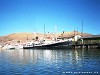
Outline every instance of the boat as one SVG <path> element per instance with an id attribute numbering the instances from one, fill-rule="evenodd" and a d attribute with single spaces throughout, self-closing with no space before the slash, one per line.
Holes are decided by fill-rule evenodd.
<path id="1" fill-rule="evenodd" d="M 37 43 L 37 41 L 33 43 L 30 45 L 24 46 L 23 49 L 55 49 L 60 48 L 58 49 L 63 48 L 68 48 L 70 46 L 70 42 L 66 40 L 58 41 L 54 41 L 50 40 L 52 41 L 44 41 L 42 42 L 38 41 Z"/>
<path id="2" fill-rule="evenodd" d="M 6 50 L 13 49 L 23 49 L 23 45 L 21 44 L 6 44 L 4 45 L 3 45 L 2 49 L 8 49 Z"/>
<path id="3" fill-rule="evenodd" d="M 11 49 L 15 49 L 15 46 L 14 46 L 10 44 L 7 44 L 3 46 L 2 49 L 8 49 L 6 50 Z"/>
<path id="4" fill-rule="evenodd" d="M 15 49 L 23 49 L 23 45 L 19 44 L 17 44 L 13 47 L 15 47 Z"/>
<path id="5" fill-rule="evenodd" d="M 46 36 L 45 33 L 45 24 L 44 27 L 44 36 L 42 40 L 39 40 L 37 36 L 36 39 L 33 43 L 32 43 L 28 45 L 24 46 L 23 45 L 23 49 L 53 49 L 57 48 L 55 49 L 60 48 L 64 48 L 69 47 L 70 41 L 66 40 L 61 40 L 63 39 L 58 40 L 57 38 L 57 34 L 55 34 L 55 37 L 51 36 Z"/>
<path id="6" fill-rule="evenodd" d="M 33 41 L 29 42 L 27 42 L 23 44 L 23 49 L 32 49 L 33 47 Z"/>
<path id="7" fill-rule="evenodd" d="M 58 42 L 47 44 L 38 45 L 34 45 L 33 48 L 37 48 L 40 49 L 38 48 L 49 49 L 53 49 L 58 48 L 56 49 L 60 48 L 64 48 L 68 46 L 68 41 L 64 41 L 62 42 Z"/>

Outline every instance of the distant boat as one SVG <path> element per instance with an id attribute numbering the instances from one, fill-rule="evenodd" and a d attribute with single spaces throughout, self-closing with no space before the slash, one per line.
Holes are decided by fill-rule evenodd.
<path id="1" fill-rule="evenodd" d="M 7 44 L 3 46 L 2 49 L 8 49 L 6 50 L 11 49 L 23 49 L 23 45 L 19 44 Z"/>
<path id="2" fill-rule="evenodd" d="M 15 47 L 13 45 L 7 44 L 3 46 L 2 49 L 15 49 Z"/>
<path id="3" fill-rule="evenodd" d="M 16 48 L 14 49 L 23 49 L 23 45 L 19 45 L 21 44 L 13 46 Z"/>

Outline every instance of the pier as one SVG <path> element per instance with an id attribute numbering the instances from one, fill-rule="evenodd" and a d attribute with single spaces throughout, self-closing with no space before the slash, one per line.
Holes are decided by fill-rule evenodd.
<path id="1" fill-rule="evenodd" d="M 100 48 L 100 35 L 91 35 L 93 36 L 82 37 L 80 38 L 73 44 L 72 45 L 73 48 L 87 48 L 85 49 L 94 48 Z"/>

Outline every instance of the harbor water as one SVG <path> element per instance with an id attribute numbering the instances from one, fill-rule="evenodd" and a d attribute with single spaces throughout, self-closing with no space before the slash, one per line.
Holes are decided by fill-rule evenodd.
<path id="1" fill-rule="evenodd" d="M 13 50 L 0 50 L 0 75 L 100 75 L 100 49 L 96 50 L 98 49 L 91 50 L 93 49 L 89 50 L 75 50 L 67 49 L 61 50 L 63 49 L 59 50 L 53 50 L 43 49 L 45 50 L 37 49 L 27 49 L 25 50 L 21 49 L 17 50 L 11 49 Z"/>

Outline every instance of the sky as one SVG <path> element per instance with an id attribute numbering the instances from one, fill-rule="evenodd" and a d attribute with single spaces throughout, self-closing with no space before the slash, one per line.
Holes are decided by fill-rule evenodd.
<path id="1" fill-rule="evenodd" d="M 56 32 L 60 33 L 61 32 L 66 31 L 64 32 L 69 32 L 74 30 L 78 30 L 80 33 L 82 29 L 82 20 L 83 22 L 83 32 L 93 34 L 100 34 L 100 0 L 0 0 L 0 36 L 1 36 L 13 33 L 26 32 L 35 32 L 44 33 L 44 24 L 45 26 L 45 32 L 55 33 L 55 26 L 56 28 Z"/>

